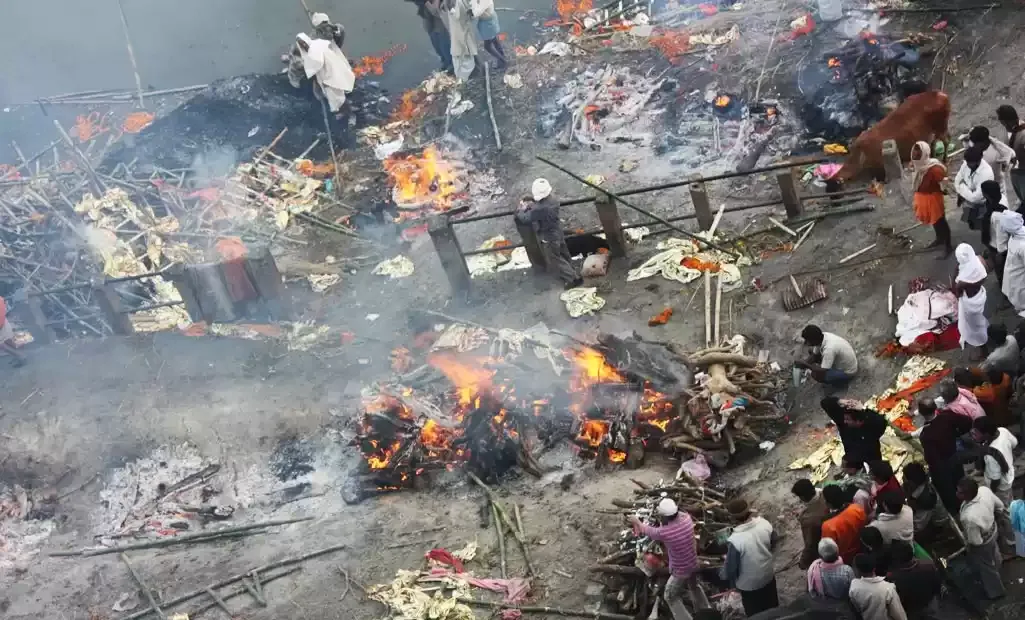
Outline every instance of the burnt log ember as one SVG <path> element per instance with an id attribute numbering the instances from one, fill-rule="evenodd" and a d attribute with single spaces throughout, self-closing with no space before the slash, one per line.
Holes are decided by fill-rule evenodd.
<path id="1" fill-rule="evenodd" d="M 600 352 L 605 356 L 608 362 L 630 379 L 638 383 L 649 382 L 652 388 L 670 396 L 676 396 L 693 385 L 693 373 L 687 364 L 686 358 L 672 349 L 671 345 L 643 340 L 636 333 L 626 338 L 621 338 L 611 334 L 601 334 L 598 338 Z"/>
<path id="2" fill-rule="evenodd" d="M 100 167 L 101 171 L 110 171 L 120 163 L 128 163 L 134 160 L 170 169 L 187 168 L 205 161 L 209 168 L 222 160 L 225 165 L 233 167 L 267 145 L 276 134 L 287 127 L 288 131 L 274 147 L 275 153 L 286 159 L 296 158 L 326 132 L 321 103 L 313 95 L 312 82 L 306 81 L 300 89 L 293 88 L 284 74 L 252 74 L 215 81 L 167 115 L 157 119 L 132 139 L 121 144 L 105 158 Z M 359 128 L 380 123 L 389 116 L 385 104 L 380 101 L 384 92 L 374 81 L 358 80 L 338 115 L 329 115 L 332 136 L 338 148 L 349 148 L 355 144 L 356 132 Z M 307 155 L 321 161 L 330 159 L 331 155 L 326 139 Z"/>

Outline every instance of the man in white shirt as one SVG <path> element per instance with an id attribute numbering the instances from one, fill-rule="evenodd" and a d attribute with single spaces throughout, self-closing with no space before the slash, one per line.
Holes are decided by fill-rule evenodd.
<path id="1" fill-rule="evenodd" d="M 880 509 L 875 520 L 869 523 L 869 527 L 875 527 L 882 535 L 884 543 L 888 546 L 895 541 L 911 543 L 914 535 L 914 515 L 911 507 L 907 506 L 903 491 L 893 490 L 888 490 L 881 493 L 878 498 Z"/>
<path id="2" fill-rule="evenodd" d="M 1016 161 L 1015 151 L 1008 145 L 991 138 L 989 129 L 984 126 L 977 126 L 972 128 L 969 134 L 961 136 L 965 147 L 980 146 L 983 150 L 982 158 L 992 169 L 995 180 L 999 185 L 1003 194 L 1007 192 L 1004 183 L 1004 172 L 1010 169 Z"/>
<path id="3" fill-rule="evenodd" d="M 845 339 L 835 334 L 823 331 L 818 326 L 808 325 L 802 331 L 801 336 L 806 344 L 810 349 L 810 355 L 807 361 L 798 360 L 794 363 L 796 367 L 810 370 L 813 378 L 817 381 L 830 386 L 839 387 L 846 386 L 853 378 L 858 370 L 857 356 L 851 344 Z"/>
<path id="4" fill-rule="evenodd" d="M 991 600 L 1003 597 L 1006 593 L 1000 574 L 1002 559 L 998 546 L 997 512 L 1005 510 L 1003 503 L 987 487 L 980 487 L 975 480 L 965 477 L 958 484 L 957 497 L 963 502 L 960 511 L 960 519 L 966 541 L 967 557 L 982 583 L 986 596 Z"/>
<path id="5" fill-rule="evenodd" d="M 955 190 L 958 195 L 965 214 L 961 219 L 968 223 L 970 228 L 977 231 L 981 226 L 981 221 L 985 214 L 985 205 L 986 201 L 981 187 L 983 182 L 995 180 L 992 168 L 983 158 L 983 149 L 979 146 L 971 146 L 964 152 L 964 161 L 955 178 Z"/>
<path id="6" fill-rule="evenodd" d="M 1012 486 L 1015 476 L 1013 456 L 1013 450 L 1019 443 L 1012 433 L 1005 428 L 998 427 L 993 420 L 987 417 L 977 418 L 973 423 L 972 437 L 983 447 L 983 467 L 984 477 L 993 493 L 998 497 L 1005 506 L 1009 506 L 1013 499 Z"/>
<path id="7" fill-rule="evenodd" d="M 854 565 L 858 578 L 852 581 L 849 592 L 850 601 L 862 620 L 907 620 L 907 616 L 894 584 L 886 581 L 884 576 L 876 576 L 876 557 L 870 554 L 864 553 L 855 556 Z"/>

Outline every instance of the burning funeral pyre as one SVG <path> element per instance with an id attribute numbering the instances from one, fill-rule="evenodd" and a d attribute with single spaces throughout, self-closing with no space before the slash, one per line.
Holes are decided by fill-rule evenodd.
<path id="1" fill-rule="evenodd" d="M 443 331 L 420 334 L 434 340 L 419 367 L 409 372 L 414 357 L 405 348 L 392 355 L 397 376 L 366 394 L 354 441 L 364 458 L 364 471 L 347 486 L 346 499 L 353 502 L 378 492 L 421 487 L 432 473 L 463 466 L 483 479 L 492 481 L 516 465 L 535 477 L 542 474 L 535 455 L 563 440 L 570 441 L 580 456 L 594 459 L 597 466 L 641 466 L 647 452 L 663 449 L 700 455 L 713 463 L 725 465 L 740 443 L 756 445 L 764 440 L 750 428 L 752 423 L 781 419 L 772 396 L 778 391 L 775 381 L 765 375 L 768 370 L 733 346 L 709 349 L 689 357 L 671 345 L 602 333 L 593 347 L 557 334 L 540 325 L 523 332 L 506 329 L 492 331 L 456 323 Z"/>

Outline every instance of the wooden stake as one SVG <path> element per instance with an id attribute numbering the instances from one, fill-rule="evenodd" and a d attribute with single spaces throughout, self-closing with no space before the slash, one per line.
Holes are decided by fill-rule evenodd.
<path id="1" fill-rule="evenodd" d="M 843 264 L 871 250 L 875 248 L 877 244 L 874 243 L 847 256 L 840 260 L 838 264 Z"/>
<path id="2" fill-rule="evenodd" d="M 708 238 L 712 239 L 724 213 L 725 207 L 725 203 L 721 203 L 719 208 L 708 231 Z"/>
<path id="3" fill-rule="evenodd" d="M 126 45 L 132 67 L 136 83 L 139 103 L 140 107 L 145 108 L 142 85 L 134 51 L 130 37 L 128 24 L 121 0 L 117 0 Z"/>
<path id="4" fill-rule="evenodd" d="M 714 330 L 714 342 L 717 344 L 721 342 L 720 326 L 721 312 L 722 288 L 722 274 L 721 272 L 717 275 L 716 284 L 715 315 Z"/>
<path id="5" fill-rule="evenodd" d="M 705 270 L 704 275 L 704 294 L 705 340 L 705 346 L 710 348 L 712 341 L 711 308 L 711 273 Z"/>
<path id="6" fill-rule="evenodd" d="M 894 308 L 893 285 L 890 284 L 888 290 L 887 298 L 888 304 L 888 314 L 892 316 Z"/>
<path id="7" fill-rule="evenodd" d="M 132 578 L 143 593 L 150 605 L 150 609 L 160 618 L 166 620 L 167 616 L 161 609 L 154 597 L 150 589 L 141 579 L 134 569 L 125 553 L 121 553 L 120 557 L 128 569 Z"/>
<path id="8" fill-rule="evenodd" d="M 99 198 L 103 196 L 107 190 L 106 185 L 102 182 L 94 169 L 86 157 L 74 143 L 58 120 L 54 119 L 54 124 L 62 138 L 71 150 L 75 159 L 77 159 L 82 169 L 86 171 L 96 193 L 96 197 Z"/>
<path id="9" fill-rule="evenodd" d="M 786 233 L 794 237 L 798 237 L 798 233 L 793 230 L 774 218 L 770 217 L 767 219 L 774 225 L 779 228 Z"/>
<path id="10" fill-rule="evenodd" d="M 485 58 L 484 66 L 486 93 L 486 100 L 491 123 L 493 128 L 496 146 L 500 152 L 503 148 L 500 134 L 493 107 L 489 64 Z"/>
<path id="11" fill-rule="evenodd" d="M 804 297 L 801 289 L 798 283 L 793 275 L 790 275 L 789 278 L 793 288 L 796 293 L 798 297 Z"/>
<path id="12" fill-rule="evenodd" d="M 797 250 L 809 235 L 812 230 L 817 222 L 817 220 L 811 222 L 806 228 L 801 236 L 795 244 L 792 250 L 792 252 Z"/>

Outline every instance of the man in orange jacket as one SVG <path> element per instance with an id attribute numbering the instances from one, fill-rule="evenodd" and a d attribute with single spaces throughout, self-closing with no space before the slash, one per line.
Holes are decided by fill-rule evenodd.
<path id="1" fill-rule="evenodd" d="M 859 505 L 848 501 L 848 494 L 838 485 L 828 485 L 822 491 L 823 498 L 830 510 L 830 516 L 822 523 L 822 538 L 830 538 L 834 540 L 845 563 L 850 564 L 861 549 L 860 534 L 867 521 L 864 509 Z"/>

